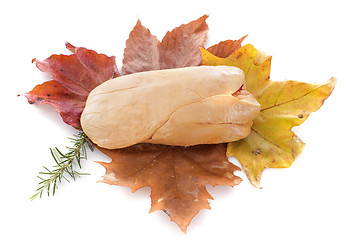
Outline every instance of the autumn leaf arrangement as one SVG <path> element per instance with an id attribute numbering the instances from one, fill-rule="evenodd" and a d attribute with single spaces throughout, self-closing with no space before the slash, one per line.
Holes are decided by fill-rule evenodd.
<path id="1" fill-rule="evenodd" d="M 311 84 L 294 81 L 270 81 L 271 57 L 249 44 L 242 46 L 245 36 L 237 40 L 227 40 L 205 49 L 204 44 L 208 30 L 206 20 L 209 16 L 205 15 L 198 19 L 182 25 L 168 32 L 161 41 L 138 21 L 129 36 L 124 52 L 123 65 L 120 73 L 116 65 L 115 57 L 109 57 L 91 50 L 66 43 L 66 48 L 73 53 L 69 55 L 53 55 L 42 61 L 33 59 L 38 69 L 51 75 L 52 79 L 36 86 L 25 95 L 30 104 L 49 104 L 59 112 L 64 122 L 78 129 L 78 134 L 70 139 L 73 146 L 67 148 L 65 153 L 56 148 L 50 150 L 56 165 L 39 173 L 39 187 L 31 199 L 42 196 L 43 192 L 54 194 L 60 182 L 83 175 L 76 171 L 74 165 L 80 165 L 82 159 L 86 159 L 88 149 L 93 151 L 94 146 L 113 160 L 109 163 L 99 162 L 107 171 L 100 182 L 110 184 L 130 187 L 133 192 L 148 185 L 151 189 L 151 211 L 163 210 L 185 233 L 193 217 L 202 209 L 210 209 L 208 199 L 213 199 L 206 189 L 206 184 L 236 186 L 242 181 L 234 172 L 241 169 L 227 160 L 230 155 L 238 159 L 253 186 L 259 187 L 262 172 L 266 168 L 288 168 L 303 150 L 304 144 L 290 129 L 303 123 L 311 112 L 317 111 L 335 87 L 336 81 L 333 77 L 325 84 Z M 95 145 L 83 132 L 81 128 L 80 118 L 90 92 L 101 83 L 113 78 L 145 71 L 188 67 L 206 65 L 210 66 L 225 65 L 238 67 L 244 72 L 247 89 L 261 105 L 260 113 L 255 119 L 249 136 L 239 141 L 226 143 L 199 145 L 187 147 L 143 143 L 124 148 L 110 150 Z"/>

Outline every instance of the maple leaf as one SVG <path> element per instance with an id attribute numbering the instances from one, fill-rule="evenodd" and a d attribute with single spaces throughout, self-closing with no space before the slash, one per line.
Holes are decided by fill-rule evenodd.
<path id="1" fill-rule="evenodd" d="M 36 65 L 41 71 L 51 73 L 53 80 L 45 82 L 36 86 L 29 92 L 25 94 L 30 104 L 49 104 L 59 112 L 64 122 L 76 128 L 80 128 L 80 116 L 85 106 L 86 100 L 91 90 L 108 79 L 119 76 L 115 61 L 115 57 L 108 57 L 103 54 L 99 54 L 92 50 L 80 47 L 75 47 L 67 42 L 65 47 L 75 54 L 68 55 L 52 55 L 48 58 L 42 61 L 36 60 Z"/>
<path id="2" fill-rule="evenodd" d="M 106 172 L 101 182 L 117 185 L 130 187 L 133 192 L 148 185 L 151 189 L 151 194 L 152 204 L 150 212 L 162 210 L 185 232 L 193 217 L 202 209 L 210 209 L 208 199 L 213 199 L 206 189 L 206 183 L 213 186 L 220 185 L 228 185 L 233 187 L 241 182 L 241 179 L 233 174 L 233 172 L 241 169 L 229 162 L 225 155 L 226 151 L 226 144 L 203 145 L 199 145 L 191 147 L 176 147 L 163 145 L 143 144 L 138 144 L 127 148 L 114 150 L 110 150 L 98 147 L 102 152 L 112 158 L 112 162 L 108 163 L 98 162 L 106 168 Z"/>
<path id="3" fill-rule="evenodd" d="M 203 208 L 209 209 L 208 199 L 212 199 L 205 189 L 205 184 L 234 186 L 240 183 L 241 179 L 233 175 L 233 171 L 241 169 L 228 162 L 226 154 L 226 144 L 216 144 L 187 147 L 168 146 L 149 144 L 139 144 L 128 148 L 117 150 L 99 149 L 113 159 L 111 163 L 100 163 L 107 169 L 103 182 L 123 186 L 129 186 L 134 191 L 145 186 L 150 186 L 152 204 L 151 211 L 162 210 L 185 232 L 193 217 Z M 183 25 L 166 34 L 161 43 L 138 21 L 132 32 L 130 33 L 124 55 L 123 66 L 123 73 L 128 74 L 137 72 L 161 69 L 195 66 L 201 64 L 201 56 L 200 49 L 205 41 L 208 28 L 205 22 L 207 16 L 205 15 L 198 19 Z"/>
<path id="4" fill-rule="evenodd" d="M 203 208 L 209 209 L 208 199 L 212 199 L 205 188 L 205 183 L 214 186 L 218 184 L 233 186 L 239 184 L 241 179 L 233 174 L 234 170 L 241 170 L 229 162 L 226 153 L 226 144 L 206 145 L 190 147 L 179 147 L 148 144 L 141 144 L 118 150 L 109 150 L 98 147 L 101 151 L 112 158 L 112 162 L 107 164 L 101 163 L 107 170 L 103 182 L 131 187 L 133 191 L 144 186 L 150 186 L 152 191 L 152 204 L 151 211 L 162 210 L 185 231 L 193 217 Z M 77 128 L 80 127 L 80 116 L 83 110 L 87 98 L 91 90 L 103 82 L 113 77 L 119 76 L 114 57 L 109 57 L 84 48 L 79 48 L 67 43 L 66 47 L 74 54 L 68 56 L 62 55 L 54 55 L 43 61 L 36 61 L 36 66 L 42 71 L 49 72 L 54 79 L 39 85 L 26 95 L 30 103 L 50 104 L 59 112 L 65 122 Z M 205 21 L 208 16 L 204 15 L 200 18 L 187 24 L 182 25 L 167 33 L 161 42 L 154 36 L 138 21 L 128 39 L 123 61 L 123 70 L 125 74 L 152 70 L 196 66 L 201 64 L 201 57 L 199 48 L 205 43 L 208 27 Z M 159 162 L 146 171 L 139 171 L 135 173 L 136 178 L 127 177 L 141 165 L 148 169 L 150 163 Z M 163 173 L 168 173 L 175 173 L 176 178 L 172 179 L 172 175 L 165 175 L 168 181 L 162 181 Z M 115 181 L 110 180 L 114 173 Z"/>
<path id="5" fill-rule="evenodd" d="M 227 155 L 234 156 L 239 160 L 252 184 L 259 187 L 262 172 L 266 168 L 274 168 L 289 167 L 303 150 L 304 143 L 291 131 L 292 127 L 300 125 L 306 120 L 310 113 L 318 110 L 322 105 L 325 99 L 330 95 L 336 84 L 336 80 L 332 77 L 326 84 L 311 84 L 294 81 L 269 81 L 270 73 L 271 57 L 268 58 L 258 52 L 253 46 L 248 44 L 230 54 L 224 58 L 218 57 L 211 53 L 207 50 L 201 49 L 204 65 L 227 65 L 239 67 L 244 71 L 246 79 L 247 90 L 252 93 L 261 105 L 261 109 L 260 113 L 254 121 L 251 133 L 247 138 L 234 142 L 228 144 Z"/>
<path id="6" fill-rule="evenodd" d="M 123 65 L 122 70 L 124 74 L 129 74 L 137 72 L 184 67 L 201 65 L 200 47 L 202 47 L 206 39 L 206 34 L 208 31 L 208 26 L 205 21 L 208 16 L 204 15 L 198 19 L 187 24 L 184 24 L 167 33 L 160 43 L 156 36 L 152 35 L 148 29 L 143 26 L 139 20 L 131 32 L 127 41 L 124 53 Z"/>

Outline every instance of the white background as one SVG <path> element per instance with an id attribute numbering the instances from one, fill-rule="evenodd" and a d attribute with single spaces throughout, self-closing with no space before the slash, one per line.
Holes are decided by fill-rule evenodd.
<path id="1" fill-rule="evenodd" d="M 357 82 L 356 73 L 356 17 L 354 1 L 194 1 L 73 1 L 2 1 L 0 5 L 0 27 L 1 118 L 0 231 L 0 239 L 229 239 L 357 239 L 357 217 L 356 176 L 357 166 L 356 96 Z M 83 165 L 83 171 L 92 173 L 70 184 L 62 184 L 54 197 L 44 197 L 31 202 L 29 198 L 37 186 L 37 174 L 42 168 L 53 164 L 48 148 L 57 146 L 62 149 L 68 142 L 67 138 L 75 132 L 72 128 L 63 123 L 58 114 L 48 106 L 30 106 L 24 96 L 16 97 L 30 90 L 37 84 L 50 79 L 49 75 L 39 71 L 30 60 L 35 57 L 42 60 L 53 54 L 69 54 L 64 45 L 65 41 L 116 57 L 120 67 L 126 38 L 138 19 L 161 39 L 168 30 L 198 18 L 204 14 L 209 14 L 207 21 L 210 28 L 206 47 L 227 39 L 237 39 L 249 33 L 243 44 L 249 43 L 273 55 L 271 79 L 276 80 L 288 79 L 322 83 L 334 75 L 338 80 L 336 89 L 321 109 L 294 131 L 307 143 L 304 151 L 290 169 L 267 169 L 262 175 L 261 190 L 253 188 L 243 172 L 236 172 L 244 181 L 234 188 L 225 186 L 207 187 L 214 199 L 211 203 L 212 210 L 202 210 L 193 220 L 186 235 L 161 211 L 148 214 L 150 207 L 149 189 L 145 188 L 133 194 L 127 187 L 111 186 L 96 182 L 104 173 L 104 168 L 93 161 L 110 161 L 96 150 Z"/>

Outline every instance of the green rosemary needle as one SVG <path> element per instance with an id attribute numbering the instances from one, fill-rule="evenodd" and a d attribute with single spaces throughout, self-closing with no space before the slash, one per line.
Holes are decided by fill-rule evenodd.
<path id="1" fill-rule="evenodd" d="M 51 155 L 56 163 L 56 165 L 54 165 L 52 170 L 44 166 L 45 171 L 39 173 L 37 177 L 41 180 L 39 183 L 39 188 L 35 190 L 36 193 L 29 199 L 32 200 L 39 196 L 41 198 L 44 191 L 46 190 L 48 197 L 52 191 L 52 195 L 54 195 L 59 184 L 63 179 L 70 183 L 69 177 L 76 181 L 76 177 L 80 177 L 82 175 L 89 175 L 86 173 L 80 173 L 73 169 L 74 165 L 78 165 L 81 169 L 81 160 L 87 159 L 86 145 L 92 152 L 94 148 L 88 138 L 81 129 L 73 138 L 68 138 L 74 146 L 70 147 L 66 147 L 68 153 L 62 153 L 57 147 L 53 148 L 50 148 Z"/>

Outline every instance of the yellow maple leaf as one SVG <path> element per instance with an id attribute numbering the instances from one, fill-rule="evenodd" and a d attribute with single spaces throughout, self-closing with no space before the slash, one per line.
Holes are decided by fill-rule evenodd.
<path id="1" fill-rule="evenodd" d="M 236 157 L 242 165 L 249 179 L 254 186 L 259 187 L 262 172 L 266 168 L 280 168 L 289 167 L 303 150 L 305 144 L 297 137 L 291 129 L 295 126 L 302 124 L 312 112 L 317 111 L 322 105 L 325 99 L 328 98 L 335 86 L 336 82 L 335 78 L 331 78 L 326 84 L 312 84 L 295 81 L 269 81 L 270 75 L 271 58 L 262 53 L 249 44 L 244 46 L 225 58 L 221 58 L 214 55 L 205 49 L 201 49 L 202 59 L 203 65 L 226 65 L 239 67 L 244 71 L 246 79 L 247 90 L 252 93 L 261 105 L 261 109 L 260 113 L 254 122 L 251 133 L 247 138 L 234 142 L 229 143 L 227 149 L 227 155 Z"/>

